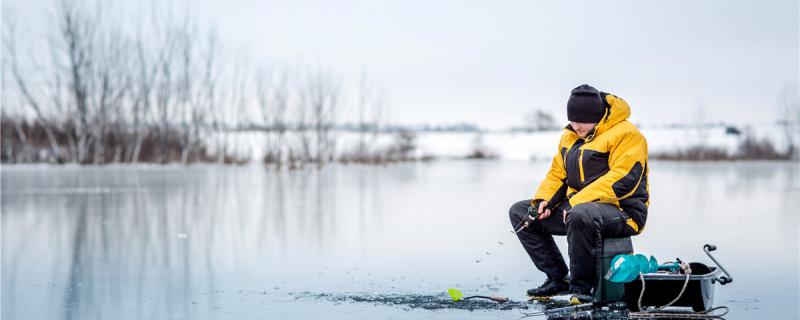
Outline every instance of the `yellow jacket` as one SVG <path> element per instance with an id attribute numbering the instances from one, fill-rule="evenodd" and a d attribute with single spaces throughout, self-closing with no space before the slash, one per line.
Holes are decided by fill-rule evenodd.
<path id="1" fill-rule="evenodd" d="M 614 204 L 630 215 L 633 221 L 627 222 L 638 234 L 645 223 L 649 201 L 647 154 L 647 144 L 645 138 L 633 124 L 627 120 L 631 113 L 629 105 L 622 99 L 611 94 L 601 93 L 606 106 L 604 116 L 593 130 L 584 140 L 568 124 L 559 142 L 559 153 L 555 155 L 549 170 L 531 201 L 546 200 L 549 208 L 553 208 L 566 199 L 572 207 L 582 203 L 595 202 Z"/>

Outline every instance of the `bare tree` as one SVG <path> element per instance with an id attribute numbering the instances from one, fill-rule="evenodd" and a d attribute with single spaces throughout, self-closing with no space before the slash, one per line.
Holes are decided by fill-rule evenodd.
<path id="1" fill-rule="evenodd" d="M 140 31 L 137 32 L 134 48 L 135 58 L 138 66 L 134 80 L 134 90 L 132 98 L 132 113 L 133 145 L 130 151 L 129 157 L 129 161 L 133 163 L 138 163 L 139 161 L 146 130 L 147 116 L 151 109 L 153 92 L 153 84 L 158 74 L 158 66 L 159 64 L 145 48 L 145 41 Z"/>
<path id="2" fill-rule="evenodd" d="M 117 23 L 104 23 L 101 19 L 98 23 L 99 29 L 92 58 L 93 64 L 92 73 L 90 73 L 92 105 L 96 106 L 92 119 L 92 131 L 94 156 L 93 163 L 97 164 L 121 160 L 121 148 L 117 142 L 124 139 L 124 130 L 120 129 L 114 131 L 113 127 L 119 128 L 125 122 L 123 109 L 126 103 L 132 82 L 132 73 L 133 65 L 129 53 L 132 46 Z M 98 4 L 98 13 L 110 10 Z"/>
<path id="3" fill-rule="evenodd" d="M 283 160 L 284 137 L 287 130 L 287 126 L 286 121 L 289 95 L 288 82 L 288 73 L 284 70 L 275 73 L 274 75 L 262 68 L 256 76 L 256 85 L 258 104 L 261 111 L 262 119 L 262 126 L 265 132 L 264 163 L 272 163 L 280 167 Z"/>
<path id="4" fill-rule="evenodd" d="M 306 141 L 305 149 L 308 160 L 316 163 L 318 167 L 324 166 L 324 163 L 332 161 L 335 150 L 336 141 L 335 134 L 332 130 L 336 122 L 336 116 L 339 108 L 341 88 L 339 83 L 328 73 L 319 69 L 309 73 L 305 83 L 301 91 L 303 108 L 310 112 L 310 128 L 314 134 L 313 147 Z"/>
<path id="5" fill-rule="evenodd" d="M 169 158 L 168 150 L 169 144 L 168 139 L 172 125 L 170 112 L 172 111 L 175 104 L 175 83 L 176 73 L 175 66 L 177 52 L 175 34 L 174 32 L 167 32 L 162 44 L 161 49 L 164 55 L 159 61 L 158 67 L 159 73 L 156 82 L 155 93 L 156 101 L 155 106 L 157 118 L 157 125 L 159 129 L 159 163 L 166 163 Z"/>
<path id="6" fill-rule="evenodd" d="M 92 69 L 92 53 L 94 49 L 97 29 L 96 21 L 89 14 L 81 14 L 82 5 L 79 1 L 60 0 L 57 6 L 56 18 L 61 42 L 61 48 L 66 54 L 69 77 L 67 88 L 75 107 L 75 118 L 77 147 L 75 159 L 80 163 L 84 163 L 88 160 L 89 146 L 91 135 L 89 128 L 90 112 L 91 105 L 89 92 L 92 88 L 89 80 Z"/>
<path id="7" fill-rule="evenodd" d="M 381 150 L 376 147 L 377 139 L 383 125 L 384 118 L 386 114 L 386 98 L 384 90 L 369 79 L 362 70 L 356 94 L 355 108 L 357 113 L 356 126 L 358 137 L 355 147 L 341 155 L 340 160 L 347 162 L 377 163 L 382 162 L 385 157 L 386 150 Z"/>
<path id="8" fill-rule="evenodd" d="M 204 42 L 200 44 L 200 61 L 201 65 L 199 68 L 201 73 L 200 82 L 195 93 L 194 105 L 191 109 L 191 132 L 192 139 L 187 147 L 188 153 L 195 152 L 200 146 L 205 138 L 203 134 L 211 110 L 218 104 L 217 97 L 217 78 L 219 74 L 217 58 L 219 54 L 219 50 L 216 33 L 212 31 L 207 36 Z"/>
<path id="9" fill-rule="evenodd" d="M 80 0 L 53 0 L 55 4 L 45 38 L 46 50 L 21 51 L 15 21 L 3 15 L 3 65 L 10 71 L 3 74 L 3 83 L 12 82 L 14 101 L 24 101 L 18 115 L 8 115 L 8 88 L 3 87 L 3 121 L 11 131 L 3 131 L 3 160 L 15 158 L 21 161 L 60 161 L 93 164 L 116 162 L 190 162 L 198 161 L 239 162 L 241 135 L 233 133 L 254 128 L 258 121 L 267 132 L 266 157 L 279 165 L 287 159 L 292 167 L 301 162 L 322 165 L 333 160 L 337 153 L 338 123 L 344 105 L 342 83 L 335 74 L 318 67 L 304 71 L 290 67 L 271 74 L 261 72 L 254 75 L 246 58 L 228 63 L 214 32 L 201 33 L 188 14 L 175 13 L 171 5 L 160 6 L 154 3 L 150 12 L 129 20 L 121 8 L 102 1 Z M 368 154 L 378 134 L 385 107 L 383 92 L 364 80 L 360 91 L 359 108 L 360 154 Z M 48 61 L 43 64 L 31 63 L 40 57 Z M 32 124 L 27 122 L 31 114 L 37 120 Z M 5 146 L 9 135 L 15 144 Z M 260 111 L 262 120 L 253 119 Z"/>
<path id="10" fill-rule="evenodd" d="M 216 146 L 218 152 L 216 161 L 219 163 L 225 163 L 231 161 L 225 157 L 237 151 L 238 143 L 231 137 L 231 133 L 240 129 L 245 123 L 251 121 L 248 119 L 251 100 L 250 96 L 254 91 L 252 87 L 252 77 L 246 60 L 242 55 L 233 62 L 232 68 L 228 69 L 230 73 L 223 76 L 225 80 L 228 84 L 223 91 L 224 95 L 219 98 L 223 103 L 215 107 L 213 113 L 216 118 L 214 122 L 217 133 Z"/>
<path id="11" fill-rule="evenodd" d="M 3 31 L 2 35 L 3 39 L 3 65 L 6 70 L 10 69 L 13 78 L 22 96 L 42 123 L 47 123 L 52 122 L 45 116 L 42 105 L 30 90 L 28 86 L 27 81 L 20 70 L 20 62 L 18 57 L 16 27 L 14 20 L 10 17 L 5 16 L 3 20 Z M 50 147 L 51 159 L 58 161 L 62 157 L 61 150 L 51 127 L 45 124 L 44 128 Z M 16 129 L 22 140 L 26 140 L 20 128 Z"/>
<path id="12" fill-rule="evenodd" d="M 800 91 L 797 83 L 787 83 L 781 91 L 778 99 L 779 113 L 781 117 L 780 121 L 783 126 L 787 147 L 786 152 L 787 157 L 795 159 L 800 158 Z"/>
<path id="13" fill-rule="evenodd" d="M 195 55 L 196 45 L 194 40 L 195 32 L 191 22 L 185 18 L 183 22 L 176 31 L 179 72 L 176 87 L 178 113 L 177 120 L 181 125 L 180 141 L 181 149 L 180 161 L 184 164 L 188 163 L 192 151 L 197 130 L 196 126 L 200 125 L 195 121 L 199 114 L 196 90 L 197 85 L 195 81 L 195 70 L 200 67 L 195 65 Z"/>

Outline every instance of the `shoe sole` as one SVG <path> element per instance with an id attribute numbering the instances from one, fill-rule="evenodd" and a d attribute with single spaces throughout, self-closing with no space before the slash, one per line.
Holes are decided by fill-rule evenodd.
<path id="1" fill-rule="evenodd" d="M 550 301 L 552 297 L 557 296 L 565 295 L 569 293 L 569 290 L 564 290 L 566 291 L 561 291 L 551 295 L 538 295 L 540 296 L 534 295 L 528 295 L 529 299 L 527 300 L 544 301 Z"/>

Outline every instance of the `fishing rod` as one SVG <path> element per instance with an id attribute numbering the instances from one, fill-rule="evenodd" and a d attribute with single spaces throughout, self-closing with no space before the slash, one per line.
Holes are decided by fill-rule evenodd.
<path id="1" fill-rule="evenodd" d="M 453 288 L 448 289 L 448 294 L 452 297 L 454 301 L 459 301 L 471 299 L 477 299 L 475 298 L 491 300 L 500 303 L 505 303 L 509 301 L 509 297 L 499 296 L 490 296 L 476 295 L 464 297 L 462 293 L 458 290 Z"/>

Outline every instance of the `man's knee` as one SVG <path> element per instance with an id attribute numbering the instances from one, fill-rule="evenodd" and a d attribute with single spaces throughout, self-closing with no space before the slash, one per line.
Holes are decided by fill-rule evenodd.
<path id="1" fill-rule="evenodd" d="M 509 216 L 512 223 L 517 223 L 521 221 L 527 214 L 528 207 L 530 206 L 530 200 L 523 200 L 515 203 L 510 207 L 509 212 Z"/>
<path id="2" fill-rule="evenodd" d="M 576 228 L 582 228 L 594 224 L 594 219 L 595 215 L 594 212 L 597 208 L 597 205 L 593 203 L 584 203 L 575 206 L 569 210 L 566 219 L 566 223 L 567 229 Z"/>

